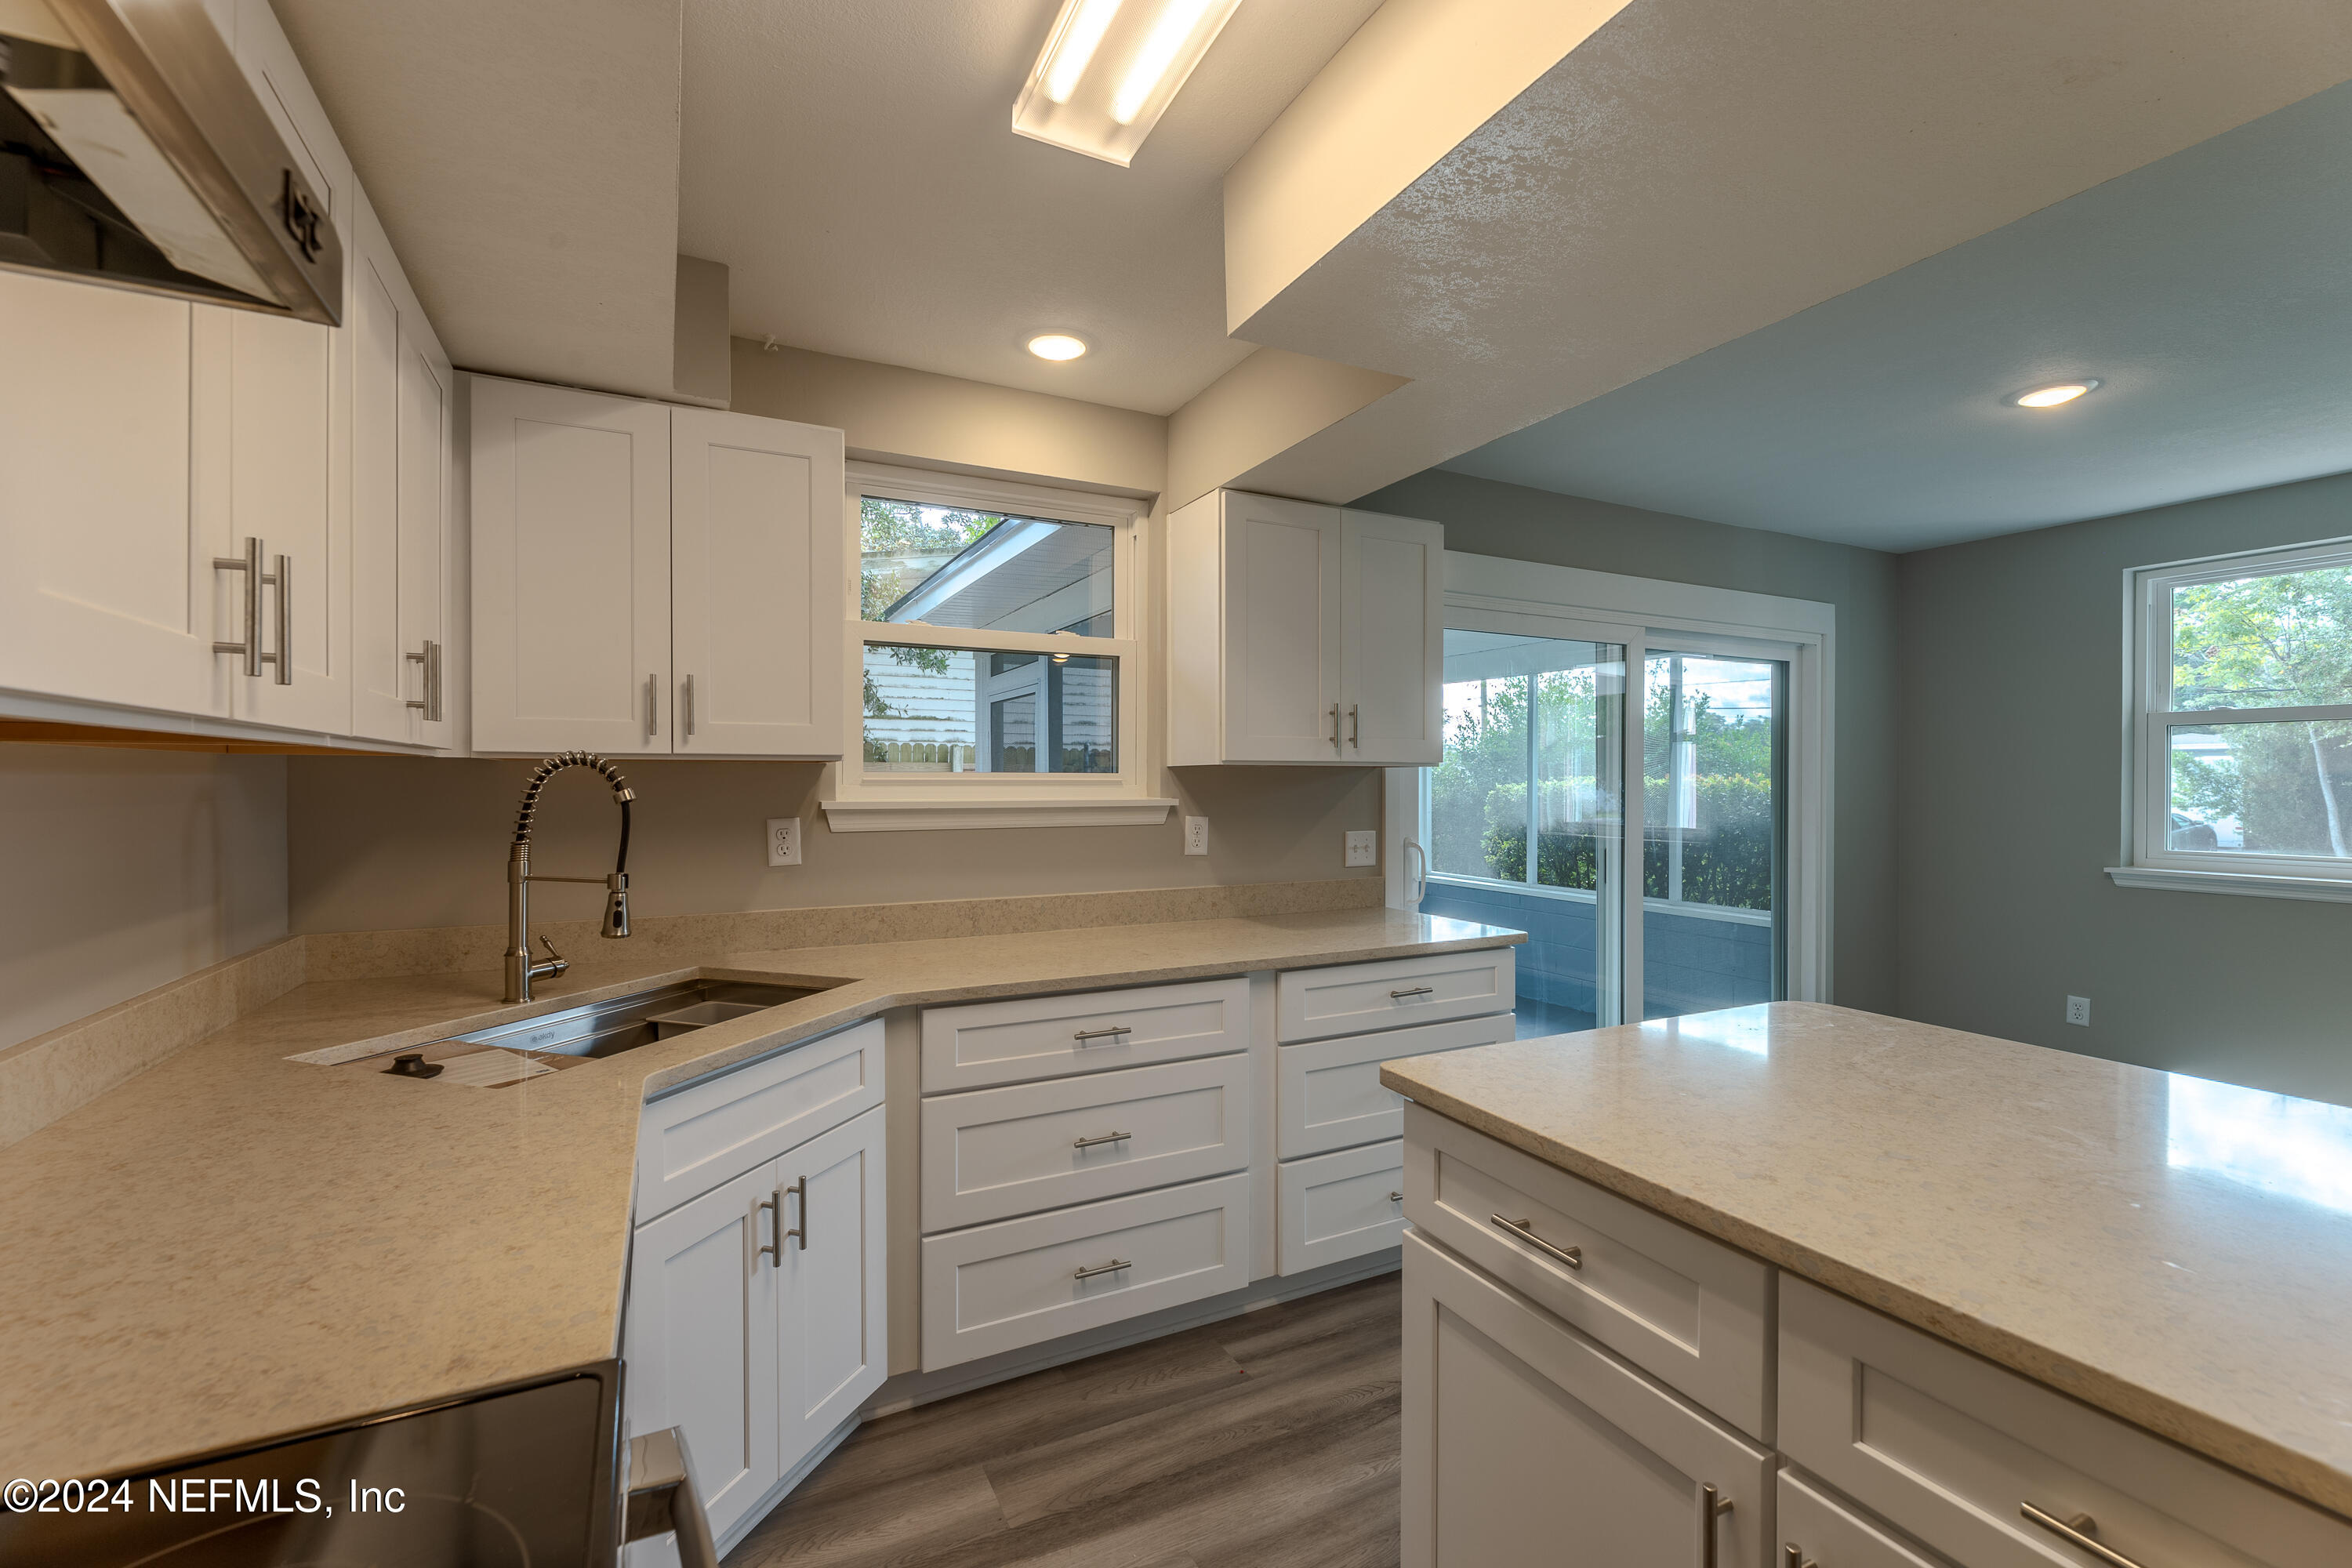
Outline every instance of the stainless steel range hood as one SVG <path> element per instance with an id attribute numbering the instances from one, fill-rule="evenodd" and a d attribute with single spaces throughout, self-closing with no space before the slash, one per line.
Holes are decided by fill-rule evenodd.
<path id="1" fill-rule="evenodd" d="M 342 252 L 331 218 L 200 0 L 0 0 L 0 266 L 339 324 L 342 308 Z"/>

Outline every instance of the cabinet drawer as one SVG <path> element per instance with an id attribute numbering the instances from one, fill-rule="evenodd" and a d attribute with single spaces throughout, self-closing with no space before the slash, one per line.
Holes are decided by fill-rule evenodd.
<path id="1" fill-rule="evenodd" d="M 1242 1169 L 1249 1163 L 1250 1104 L 1247 1054 L 1237 1054 L 929 1098 L 922 1104 L 922 1229 L 929 1233 Z"/>
<path id="2" fill-rule="evenodd" d="M 1401 1558 L 1403 1568 L 1531 1568 L 1535 1565 L 1764 1568 L 1779 1556 L 1769 1452 L 1751 1445 L 1524 1299 L 1412 1233 L 1403 1245 Z M 1727 1509 L 1708 1510 L 1706 1489 Z"/>
<path id="3" fill-rule="evenodd" d="M 1281 1047 L 1278 1051 L 1279 1157 L 1289 1159 L 1401 1136 L 1402 1131 L 1402 1098 L 1379 1082 L 1380 1067 L 1384 1061 L 1512 1039 L 1515 1017 L 1505 1014 Z"/>
<path id="4" fill-rule="evenodd" d="M 922 1367 L 932 1370 L 1244 1288 L 1249 1274 L 1250 1176 L 1244 1173 L 924 1238 L 921 1247 Z"/>
<path id="5" fill-rule="evenodd" d="M 1795 1552 L 1792 1568 L 1941 1568 L 1931 1559 L 1916 1552 L 1794 1473 L 1784 1469 L 1778 1479 L 1778 1534 Z"/>
<path id="6" fill-rule="evenodd" d="M 1790 1458 L 1942 1553 L 1976 1568 L 2080 1568 L 2094 1557 L 2021 1515 L 2029 1504 L 2061 1521 L 2089 1514 L 2100 1544 L 2149 1568 L 2310 1568 L 2352 1562 L 2352 1526 L 2048 1388 L 1801 1279 L 1783 1276 L 1780 1285 L 1780 1443 Z"/>
<path id="7" fill-rule="evenodd" d="M 1402 1193 L 1402 1156 L 1400 1139 L 1285 1163 L 1279 1168 L 1278 1273 L 1287 1276 L 1323 1265 L 1397 1247 L 1405 1228 Z"/>
<path id="8" fill-rule="evenodd" d="M 877 1018 L 793 1047 L 648 1102 L 641 1114 L 635 1215 L 641 1223 L 882 1102 L 883 1025 Z"/>
<path id="9" fill-rule="evenodd" d="M 1432 954 L 1323 969 L 1290 971 L 1278 975 L 1277 1038 L 1286 1042 L 1513 1011 L 1515 1004 L 1515 963 L 1512 950 L 1507 947 L 1463 952 Z"/>
<path id="10" fill-rule="evenodd" d="M 925 1093 L 978 1088 L 1242 1050 L 1248 1045 L 1247 983 L 1244 977 L 1226 980 L 1007 1001 L 927 1010 L 922 1016 L 922 1087 Z"/>
<path id="11" fill-rule="evenodd" d="M 1767 1265 L 1422 1107 L 1408 1104 L 1405 1118 L 1406 1215 L 1414 1226 L 1739 1428 L 1769 1440 L 1768 1366 L 1772 1270 Z M 1544 1249 L 1546 1246 L 1576 1255 L 1573 1267 Z M 1504 1226 L 1524 1221 L 1534 1239 Z"/>

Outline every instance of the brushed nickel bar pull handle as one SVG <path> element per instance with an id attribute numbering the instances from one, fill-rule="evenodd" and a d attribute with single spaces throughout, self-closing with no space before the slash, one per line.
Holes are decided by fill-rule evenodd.
<path id="1" fill-rule="evenodd" d="M 425 722 L 438 722 L 442 719 L 441 654 L 440 645 L 436 641 L 428 639 L 422 643 L 422 651 L 405 655 L 406 661 L 421 665 L 421 697 L 405 701 L 404 707 L 420 710 Z"/>
<path id="2" fill-rule="evenodd" d="M 1806 1557 L 1798 1542 L 1784 1542 L 1784 1558 L 1783 1568 L 1819 1568 L 1819 1563 Z"/>
<path id="3" fill-rule="evenodd" d="M 759 1245 L 755 1251 L 755 1268 L 757 1257 L 763 1255 L 770 1257 L 772 1267 L 780 1267 L 782 1236 L 778 1228 L 782 1224 L 782 1192 L 781 1188 L 769 1199 L 758 1200 L 753 1204 L 751 1219 L 754 1239 L 757 1239 L 758 1217 L 761 1211 L 768 1211 L 772 1215 L 771 1227 L 772 1242 Z"/>
<path id="4" fill-rule="evenodd" d="M 1132 1135 L 1126 1131 L 1113 1131 L 1103 1135 L 1078 1138 L 1073 1142 L 1073 1149 L 1083 1150 L 1092 1147 L 1129 1141 Z"/>
<path id="5" fill-rule="evenodd" d="M 1093 1267 L 1082 1267 L 1074 1271 L 1074 1279 L 1078 1281 L 1131 1268 L 1131 1261 L 1114 1259 L 1109 1262 Z"/>
<path id="6" fill-rule="evenodd" d="M 648 739 L 656 737 L 658 733 L 658 678 L 656 674 L 649 673 L 646 679 L 646 732 Z"/>
<path id="7" fill-rule="evenodd" d="M 808 1213 L 807 1176 L 803 1175 L 793 1184 L 777 1190 L 778 1219 L 780 1224 L 782 1216 L 782 1201 L 786 1193 L 797 1195 L 799 1225 L 780 1234 L 778 1237 L 779 1255 L 784 1237 L 796 1238 L 798 1249 L 805 1251 L 808 1246 Z"/>
<path id="8" fill-rule="evenodd" d="M 293 683 L 291 647 L 292 625 L 290 558 L 283 554 L 275 556 L 276 573 L 261 578 L 262 583 L 275 586 L 277 593 L 276 633 L 278 647 L 274 654 L 260 655 L 262 661 L 275 663 L 275 683 L 284 686 Z"/>
<path id="9" fill-rule="evenodd" d="M 1582 1264 L 1580 1247 L 1559 1247 L 1535 1235 L 1531 1228 L 1531 1217 L 1514 1221 L 1496 1214 L 1489 1215 L 1491 1224 L 1571 1269 L 1580 1270 Z"/>
<path id="10" fill-rule="evenodd" d="M 1340 707 L 1336 702 L 1329 710 L 1332 726 L 1331 741 L 1337 754 L 1342 751 L 1340 737 Z"/>
<path id="11" fill-rule="evenodd" d="M 2095 1539 L 2097 1526 L 2095 1519 L 2086 1513 L 2078 1513 L 2063 1521 L 2028 1501 L 2021 1502 L 2021 1516 L 2115 1568 L 2143 1568 L 2135 1560 L 2113 1550 Z"/>
<path id="12" fill-rule="evenodd" d="M 1701 1568 L 1718 1568 L 1717 1521 L 1721 1515 L 1733 1511 L 1734 1503 L 1731 1499 L 1721 1494 L 1717 1487 L 1710 1483 L 1701 1487 Z"/>
<path id="13" fill-rule="evenodd" d="M 1133 1031 L 1128 1026 L 1119 1026 L 1098 1029 L 1076 1031 L 1072 1037 L 1079 1043 L 1087 1043 L 1095 1040 L 1130 1035 Z"/>
<path id="14" fill-rule="evenodd" d="M 1389 1201 L 1393 1203 L 1403 1201 L 1403 1194 L 1400 1191 L 1392 1191 L 1389 1195 Z"/>
<path id="15" fill-rule="evenodd" d="M 1349 705 L 1349 745 L 1360 750 L 1360 705 L 1353 704 Z"/>
<path id="16" fill-rule="evenodd" d="M 245 553 L 240 557 L 215 557 L 213 563 L 216 571 L 236 571 L 244 574 L 241 619 L 243 640 L 235 642 L 217 640 L 213 644 L 213 652 L 242 655 L 247 677 L 258 677 L 261 672 L 260 624 L 260 594 L 263 578 L 261 541 L 249 535 L 245 542 Z"/>
<path id="17" fill-rule="evenodd" d="M 684 736 L 691 738 L 696 731 L 694 700 L 694 678 L 690 673 L 683 677 L 681 697 L 681 723 Z"/>
<path id="18" fill-rule="evenodd" d="M 1402 989 L 1392 989 L 1389 994 L 1393 1000 L 1401 1000 L 1415 996 L 1433 994 L 1433 987 L 1423 985 Z"/>

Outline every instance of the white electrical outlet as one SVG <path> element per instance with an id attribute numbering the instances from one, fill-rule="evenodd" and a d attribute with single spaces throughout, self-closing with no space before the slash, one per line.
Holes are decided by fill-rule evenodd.
<path id="1" fill-rule="evenodd" d="M 2068 995 L 2065 1004 L 2065 1021 L 2068 1025 L 2088 1026 L 2090 1023 L 2090 1000 L 2086 997 Z"/>
<path id="2" fill-rule="evenodd" d="M 1377 864 L 1377 830 L 1348 831 L 1345 835 L 1345 865 L 1349 867 L 1370 867 Z"/>
<path id="3" fill-rule="evenodd" d="M 1185 816 L 1183 820 L 1183 854 L 1189 857 L 1206 856 L 1208 852 L 1208 819 L 1202 816 Z"/>
<path id="4" fill-rule="evenodd" d="M 798 866 L 802 863 L 801 842 L 801 824 L 798 818 L 768 819 L 766 826 L 767 849 L 767 864 L 771 867 Z"/>

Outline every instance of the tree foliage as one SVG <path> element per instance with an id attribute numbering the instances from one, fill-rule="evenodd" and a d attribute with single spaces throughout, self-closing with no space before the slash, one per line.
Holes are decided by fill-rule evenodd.
<path id="1" fill-rule="evenodd" d="M 870 497 L 861 498 L 860 617 L 868 622 L 883 621 L 889 607 L 940 564 L 1005 521 L 1002 514 Z M 894 662 L 936 675 L 949 672 L 947 649 L 892 646 L 887 650 Z M 896 713 L 867 673 L 863 682 L 864 710 L 868 718 L 888 718 Z"/>

